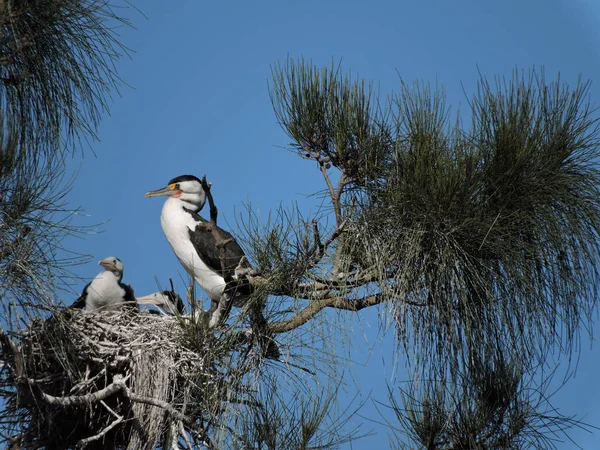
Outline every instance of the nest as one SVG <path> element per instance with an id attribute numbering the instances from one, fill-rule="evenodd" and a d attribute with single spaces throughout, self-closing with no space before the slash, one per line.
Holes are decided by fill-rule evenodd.
<path id="1" fill-rule="evenodd" d="M 7 404 L 3 419 L 9 416 L 14 426 L 14 435 L 6 440 L 14 442 L 16 448 L 30 449 L 37 448 L 57 449 L 76 448 L 153 448 L 158 445 L 167 446 L 181 438 L 205 443 L 209 439 L 202 423 L 217 414 L 224 384 L 231 391 L 230 380 L 224 380 L 227 371 L 219 368 L 219 359 L 231 351 L 201 325 L 172 316 L 164 316 L 135 311 L 125 311 L 118 313 L 89 313 L 77 310 L 66 310 L 53 315 L 48 319 L 33 322 L 23 334 L 9 337 L 1 333 L 2 346 L 0 382 Z"/>

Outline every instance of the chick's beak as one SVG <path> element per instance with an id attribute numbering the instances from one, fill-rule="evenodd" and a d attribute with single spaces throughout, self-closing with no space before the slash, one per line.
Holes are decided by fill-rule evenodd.
<path id="1" fill-rule="evenodd" d="M 111 271 L 116 269 L 112 262 L 110 260 L 106 259 L 102 260 L 97 264 L 103 267 L 107 270 Z"/>
<path id="2" fill-rule="evenodd" d="M 137 303 L 142 304 L 150 304 L 159 306 L 163 303 L 155 297 L 157 297 L 157 296 L 153 294 L 149 295 L 140 297 L 136 297 L 136 299 Z"/>

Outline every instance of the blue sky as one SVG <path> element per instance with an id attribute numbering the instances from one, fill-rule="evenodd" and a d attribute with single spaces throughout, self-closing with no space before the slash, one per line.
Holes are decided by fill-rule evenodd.
<path id="1" fill-rule="evenodd" d="M 314 1 L 202 2 L 181 0 L 177 2 L 148 1 L 136 3 L 146 17 L 132 10 L 129 15 L 136 29 L 119 28 L 122 42 L 133 50 L 131 59 L 123 58 L 116 68 L 126 84 L 115 97 L 99 128 L 100 142 L 93 143 L 83 159 L 77 155 L 68 162 L 71 169 L 80 171 L 68 200 L 72 207 L 81 206 L 89 216 L 76 221 L 84 226 L 104 222 L 101 233 L 65 242 L 69 249 L 94 256 L 92 262 L 75 270 L 82 278 L 92 278 L 98 271 L 97 261 L 112 254 L 125 262 L 125 280 L 141 295 L 156 291 L 155 274 L 163 283 L 183 273 L 160 229 L 161 199 L 144 199 L 144 192 L 164 186 L 172 177 L 182 174 L 208 175 L 223 220 L 235 231 L 235 215 L 243 210 L 243 202 L 251 202 L 263 219 L 278 205 L 297 201 L 307 215 L 315 202 L 305 197 L 324 187 L 313 166 L 279 147 L 289 143 L 272 113 L 267 84 L 272 64 L 289 56 L 310 58 L 318 66 L 341 60 L 343 69 L 378 84 L 382 96 L 399 89 L 399 74 L 406 81 L 420 80 L 445 85 L 450 105 L 466 104 L 463 90 L 473 94 L 478 74 L 510 76 L 513 68 L 545 67 L 548 79 L 560 72 L 562 80 L 573 83 L 579 74 L 594 81 L 600 74 L 600 6 L 594 0 L 416 1 Z M 393 374 L 390 336 L 385 337 L 383 346 L 376 345 L 377 313 L 368 312 L 353 322 L 356 327 L 356 344 L 352 354 L 359 364 L 353 369 L 359 386 L 374 400 L 386 402 L 385 381 Z M 577 377 L 554 397 L 554 404 L 565 414 L 587 415 L 584 419 L 600 425 L 600 391 L 595 375 L 599 368 L 598 348 L 584 338 Z M 387 448 L 386 428 L 359 418 L 365 430 L 373 429 L 378 433 L 353 444 L 352 448 Z M 576 432 L 572 434 L 583 448 L 592 448 L 598 437 Z M 600 87 L 593 83 L 590 96 L 594 104 L 600 104 Z M 362 413 L 365 417 L 378 417 L 369 400 Z M 570 442 L 557 445 L 562 449 L 573 448 Z M 78 292 L 86 282 L 82 280 L 74 289 Z"/>

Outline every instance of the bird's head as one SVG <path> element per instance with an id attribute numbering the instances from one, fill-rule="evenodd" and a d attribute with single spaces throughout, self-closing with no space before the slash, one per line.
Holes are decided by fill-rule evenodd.
<path id="1" fill-rule="evenodd" d="M 120 282 L 123 276 L 124 267 L 122 262 L 118 258 L 111 256 L 101 260 L 98 264 L 107 270 L 111 272 L 117 277 Z"/>
<path id="2" fill-rule="evenodd" d="M 136 301 L 140 304 L 150 304 L 158 306 L 162 308 L 169 313 L 174 315 L 179 314 L 183 314 L 185 307 L 183 302 L 179 295 L 172 291 L 165 290 L 141 297 L 137 297 Z"/>
<path id="3" fill-rule="evenodd" d="M 202 186 L 200 179 L 192 175 L 181 175 L 171 180 L 166 187 L 153 191 L 148 192 L 144 195 L 148 198 L 158 196 L 167 196 L 178 199 L 188 207 L 196 212 L 200 211 L 203 207 L 206 201 L 206 194 Z"/>

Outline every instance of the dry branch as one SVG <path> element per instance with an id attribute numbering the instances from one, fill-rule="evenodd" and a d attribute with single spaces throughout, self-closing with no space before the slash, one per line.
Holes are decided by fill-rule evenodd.
<path id="1" fill-rule="evenodd" d="M 121 374 L 115 375 L 111 384 L 105 388 L 99 390 L 85 395 L 61 397 L 50 395 L 43 392 L 36 381 L 32 379 L 28 379 L 28 383 L 37 391 L 37 395 L 48 404 L 64 407 L 68 407 L 86 405 L 100 402 L 122 391 L 125 386 L 126 388 L 125 381 L 130 377 L 124 378 Z"/>
<path id="2" fill-rule="evenodd" d="M 313 318 L 319 312 L 326 308 L 332 308 L 350 311 L 358 311 L 362 309 L 382 303 L 390 298 L 381 294 L 377 294 L 354 300 L 337 297 L 329 297 L 322 299 L 312 301 L 309 305 L 297 313 L 290 319 L 285 320 L 268 324 L 268 330 L 272 333 L 282 333 L 290 331 L 304 324 Z"/>
<path id="3" fill-rule="evenodd" d="M 211 191 L 211 183 L 208 183 L 206 179 L 206 174 L 202 178 L 201 183 L 202 187 L 205 192 L 209 204 L 210 214 L 210 221 L 215 227 L 217 224 L 218 210 L 214 202 Z"/>

